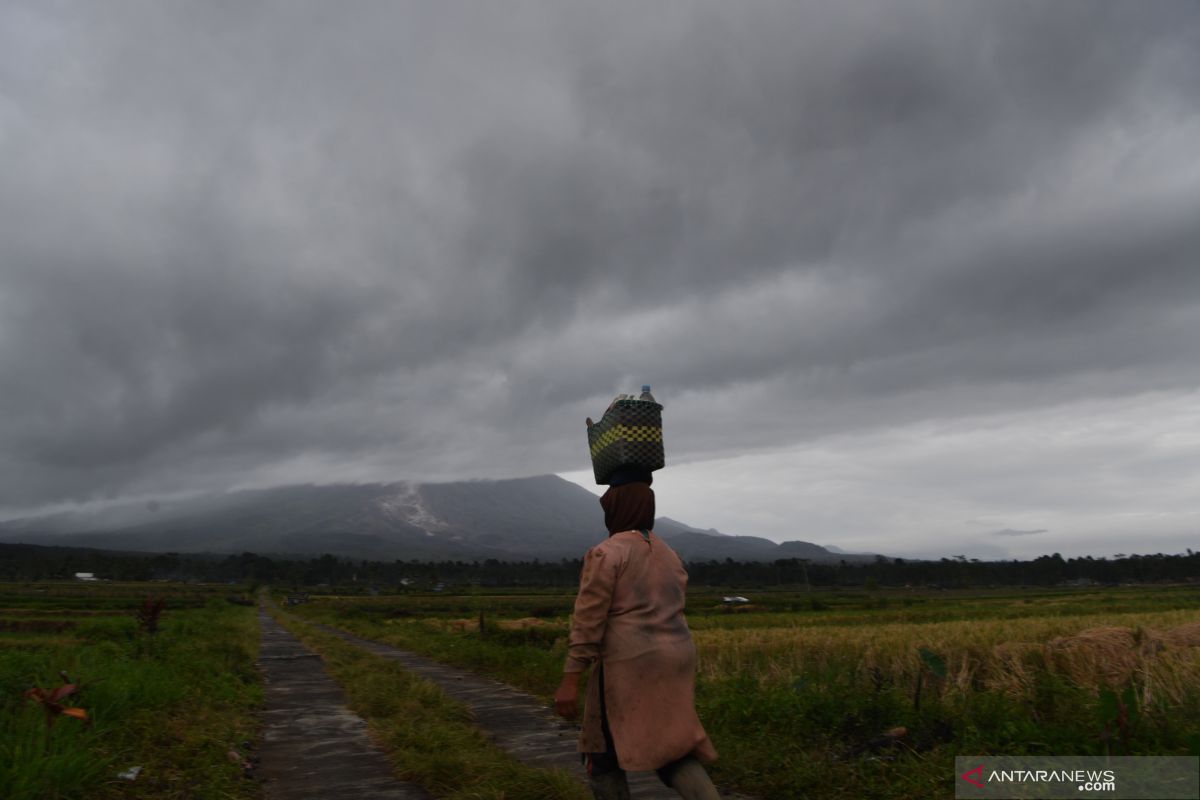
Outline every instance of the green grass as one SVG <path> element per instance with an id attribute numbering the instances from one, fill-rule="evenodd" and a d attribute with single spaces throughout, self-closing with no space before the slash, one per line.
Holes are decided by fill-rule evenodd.
<path id="1" fill-rule="evenodd" d="M 367 720 L 373 735 L 386 748 L 400 778 L 421 784 L 434 796 L 451 800 L 586 800 L 590 796 L 584 787 L 566 771 L 529 768 L 490 743 L 472 723 L 467 707 L 447 697 L 436 685 L 403 669 L 399 664 L 362 650 L 289 615 L 275 612 L 276 619 L 322 657 L 328 671 L 346 691 L 350 707 Z"/>
<path id="2" fill-rule="evenodd" d="M 0 639 L 0 714 L 7 722 L 0 730 L 0 796 L 10 800 L 40 800 L 44 798 L 179 798 L 251 800 L 261 795 L 260 787 L 227 754 L 256 735 L 255 713 L 261 705 L 261 688 L 255 664 L 258 635 L 253 609 L 225 603 L 223 589 L 165 587 L 169 600 L 156 636 L 141 633 L 130 613 L 147 591 L 147 586 L 99 585 L 0 586 L 0 617 L 16 619 L 31 616 L 74 620 L 75 626 L 62 633 L 20 633 L 20 639 Z M 41 709 L 21 694 L 32 685 L 51 688 L 61 685 L 60 670 L 83 688 L 64 702 L 88 710 L 90 725 L 61 717 L 48 732 Z M 143 767 L 135 781 L 120 780 L 117 774 L 134 766 Z M 108 614 L 73 613 L 108 609 Z"/>
<path id="3" fill-rule="evenodd" d="M 1200 748 L 1200 679 L 1172 698 L 1158 693 L 1125 731 L 1126 739 L 1104 738 L 1106 718 L 1096 685 L 1076 685 L 1034 653 L 1026 659 L 1027 673 L 1019 687 L 987 681 L 995 644 L 1012 640 L 1044 641 L 1049 637 L 1112 624 L 1165 628 L 1200 619 L 1200 592 L 1194 587 L 1125 587 L 1113 589 L 949 592 L 769 592 L 751 596 L 755 609 L 731 612 L 712 591 L 691 591 L 687 613 L 702 655 L 696 707 L 722 757 L 710 769 L 718 783 L 764 797 L 917 798 L 952 796 L 953 760 L 956 754 L 1189 754 Z M 549 699 L 561 676 L 571 595 L 500 593 L 490 595 L 324 598 L 297 608 L 303 616 L 490 675 Z M 926 645 L 951 666 L 951 674 L 936 676 L 917 654 Z M 1200 676 L 1200 647 L 1180 654 L 1185 675 Z M 899 746 L 877 747 L 880 734 L 899 725 L 908 730 Z M 503 620 L 530 617 L 539 621 L 531 630 L 504 630 Z M 483 637 L 474 625 L 482 609 L 486 617 Z"/>

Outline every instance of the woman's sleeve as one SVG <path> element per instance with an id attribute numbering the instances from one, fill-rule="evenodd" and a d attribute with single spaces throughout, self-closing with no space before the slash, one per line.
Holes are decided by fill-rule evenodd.
<path id="1" fill-rule="evenodd" d="M 575 602 L 569 638 L 569 652 L 563 672 L 583 672 L 599 657 L 606 627 L 608 612 L 611 605 L 616 575 L 615 566 L 602 550 L 593 547 L 586 555 L 581 575 L 579 591 Z"/>

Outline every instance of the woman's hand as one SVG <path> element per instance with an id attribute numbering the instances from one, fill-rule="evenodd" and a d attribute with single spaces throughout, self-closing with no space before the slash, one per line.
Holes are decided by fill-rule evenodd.
<path id="1" fill-rule="evenodd" d="M 568 672 L 563 674 L 563 679 L 554 695 L 555 713 L 567 719 L 573 719 L 578 713 L 578 697 L 581 672 Z"/>

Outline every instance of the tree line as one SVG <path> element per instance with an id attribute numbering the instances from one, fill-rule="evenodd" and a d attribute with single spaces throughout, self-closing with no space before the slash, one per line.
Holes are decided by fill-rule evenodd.
<path id="1" fill-rule="evenodd" d="M 266 584 L 295 587 L 337 586 L 352 591 L 424 591 L 467 586 L 493 587 L 568 588 L 577 584 L 582 562 L 579 558 L 556 561 L 371 561 L 327 555 L 307 558 L 262 555 L 248 552 L 234 555 L 163 553 L 125 553 L 79 548 L 0 543 L 0 581 L 64 580 L 81 573 L 92 573 L 97 579 L 120 581 L 191 581 Z M 755 589 L 774 587 L 895 587 L 956 588 L 998 586 L 1051 586 L 1065 583 L 1104 584 L 1200 581 L 1200 554 L 1189 549 L 1181 554 L 1134 554 L 1105 558 L 1082 557 L 1064 558 L 1057 553 L 1029 560 L 983 561 L 961 557 L 917 561 L 880 556 L 869 562 L 817 562 L 795 558 L 763 562 L 697 560 L 687 564 L 691 585 Z"/>

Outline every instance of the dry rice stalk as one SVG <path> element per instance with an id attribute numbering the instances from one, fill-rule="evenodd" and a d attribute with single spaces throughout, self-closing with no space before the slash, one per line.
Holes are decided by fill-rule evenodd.
<path id="1" fill-rule="evenodd" d="M 493 625 L 497 628 L 505 630 L 526 630 L 536 628 L 546 628 L 561 627 L 561 623 L 553 620 L 548 620 L 530 617 L 511 620 L 498 620 L 486 623 L 490 626 Z M 440 623 L 443 630 L 461 632 L 479 632 L 479 620 L 475 618 L 458 619 L 446 620 Z"/>
<path id="2" fill-rule="evenodd" d="M 513 620 L 501 620 L 496 623 L 497 627 L 507 630 L 526 630 L 536 628 L 544 628 L 561 627 L 561 623 L 555 621 L 532 617 L 526 617 Z"/>
<path id="3" fill-rule="evenodd" d="M 1102 683 L 1114 687 L 1123 685 L 1130 680 L 1142 661 L 1138 639 L 1132 629 L 1120 627 L 1102 627 L 1083 631 L 1075 635 L 1055 638 L 1046 643 L 1046 661 L 1057 671 L 1066 675 L 1077 685 L 1095 687 Z"/>
<path id="4" fill-rule="evenodd" d="M 1195 688 L 1200 681 L 1200 650 L 1189 648 L 1177 648 L 1160 653 L 1147 668 L 1142 697 L 1143 705 L 1161 702 L 1167 706 L 1180 704 L 1189 694 L 1194 694 Z"/>
<path id="5" fill-rule="evenodd" d="M 1200 622 L 1181 624 L 1163 633 L 1162 638 L 1167 645 L 1177 648 L 1184 647 L 1200 647 Z"/>
<path id="6" fill-rule="evenodd" d="M 810 626 L 793 624 L 754 628 L 700 628 L 693 631 L 698 650 L 700 673 L 707 679 L 720 679 L 733 675 L 752 675 L 766 681 L 787 681 L 797 675 L 834 673 L 858 676 L 868 684 L 872 675 L 884 674 L 892 685 L 909 685 L 922 668 L 916 650 L 923 645 L 943 658 L 947 667 L 946 688 L 961 692 L 979 688 L 999 690 L 1016 699 L 1030 696 L 1040 675 L 1051 669 L 1083 687 L 1095 689 L 1107 684 L 1119 689 L 1132 680 L 1148 703 L 1171 703 L 1194 694 L 1200 682 L 1200 631 L 1194 609 L 1150 614 L 1119 614 L 1108 617 L 1109 627 L 1085 629 L 1096 617 L 1059 617 L 953 621 L 938 623 L 899 623 L 881 626 L 841 625 Z"/>
<path id="7" fill-rule="evenodd" d="M 1150 702 L 1160 699 L 1178 702 L 1195 681 L 1200 658 L 1190 648 L 1200 646 L 1200 623 L 1186 623 L 1164 632 L 1148 628 L 1105 627 L 1086 630 L 1075 635 L 1053 639 L 1045 647 L 1047 663 L 1067 676 L 1078 685 L 1095 688 L 1102 686 L 1119 687 L 1136 678 L 1142 687 L 1143 701 Z"/>
<path id="8" fill-rule="evenodd" d="M 1033 662 L 1035 655 L 1041 655 L 1042 646 L 1035 642 L 1002 642 L 994 646 L 982 682 L 985 688 L 1000 691 L 1011 697 L 1023 697 L 1032 692 L 1038 667 Z"/>

